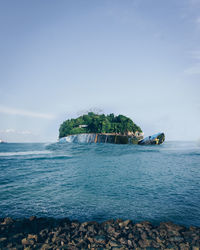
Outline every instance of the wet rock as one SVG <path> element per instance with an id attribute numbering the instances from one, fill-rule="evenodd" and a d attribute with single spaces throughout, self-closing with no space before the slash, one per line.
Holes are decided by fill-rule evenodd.
<path id="1" fill-rule="evenodd" d="M 85 228 L 91 223 L 88 222 L 85 222 L 81 223 L 81 226 Z"/>
<path id="2" fill-rule="evenodd" d="M 7 245 L 8 242 L 6 237 L 0 237 L 0 249 Z"/>
<path id="3" fill-rule="evenodd" d="M 164 243 L 165 240 L 161 237 L 157 236 L 156 239 L 157 242 L 160 243 Z"/>
<path id="4" fill-rule="evenodd" d="M 124 221 L 121 219 L 116 219 L 114 222 L 115 226 L 116 225 L 120 223 Z"/>
<path id="5" fill-rule="evenodd" d="M 123 245 L 126 245 L 127 244 L 127 240 L 126 239 L 121 237 L 121 239 L 120 237 L 118 241 Z"/>
<path id="6" fill-rule="evenodd" d="M 163 238 L 167 237 L 168 233 L 169 232 L 165 229 L 160 229 L 158 234 Z M 151 234 L 150 233 L 150 235 L 151 235 Z"/>
<path id="7" fill-rule="evenodd" d="M 38 242 L 38 236 L 34 234 L 28 234 L 28 239 L 32 239 L 36 241 L 34 242 Z"/>
<path id="8" fill-rule="evenodd" d="M 49 244 L 44 244 L 41 246 L 41 250 L 48 250 L 52 249 L 51 245 Z"/>
<path id="9" fill-rule="evenodd" d="M 94 241 L 94 239 L 90 237 L 85 238 L 91 243 L 95 242 Z"/>
<path id="10" fill-rule="evenodd" d="M 134 237 L 132 233 L 129 233 L 128 235 L 128 239 L 133 239 Z"/>
<path id="11" fill-rule="evenodd" d="M 80 225 L 81 224 L 77 221 L 72 221 L 71 224 L 71 228 L 74 229 L 79 227 Z"/>
<path id="12" fill-rule="evenodd" d="M 130 223 L 131 225 L 131 220 L 125 220 L 127 221 L 123 221 L 119 223 L 119 225 L 122 229 L 122 227 L 127 227 Z"/>
<path id="13" fill-rule="evenodd" d="M 197 227 L 193 226 L 190 226 L 189 229 L 191 231 L 197 231 L 198 230 Z"/>
<path id="14" fill-rule="evenodd" d="M 101 228 L 103 228 L 106 232 L 107 230 L 110 226 L 114 226 L 114 220 L 112 220 L 114 219 L 103 222 L 100 224 Z"/>
<path id="15" fill-rule="evenodd" d="M 141 240 L 143 239 L 139 240 L 139 242 L 138 242 L 141 248 L 142 247 L 143 248 L 150 247 L 151 243 L 151 241 L 146 239 Z"/>
<path id="16" fill-rule="evenodd" d="M 180 243 L 179 246 L 180 250 L 189 250 L 190 248 L 188 243 Z"/>
<path id="17" fill-rule="evenodd" d="M 147 229 L 152 228 L 152 224 L 151 223 L 147 221 L 144 221 L 140 223 L 136 223 L 135 226 L 138 228 L 142 228 Z"/>
<path id="18" fill-rule="evenodd" d="M 132 241 L 130 240 L 128 240 L 127 243 L 129 247 L 133 247 Z"/>
<path id="19" fill-rule="evenodd" d="M 175 237 L 171 237 L 170 236 L 169 241 L 174 242 L 182 242 L 184 239 L 181 237 L 173 236 Z"/>
<path id="20" fill-rule="evenodd" d="M 178 225 L 175 224 L 171 222 L 162 222 L 164 223 L 160 223 L 160 228 L 165 228 L 169 231 L 174 231 L 172 232 L 179 231 L 177 232 L 185 230 L 185 227 Z"/>
<path id="21" fill-rule="evenodd" d="M 32 216 L 29 218 L 29 222 L 30 220 L 31 222 L 36 220 L 38 218 L 36 216 Z"/>
<path id="22" fill-rule="evenodd" d="M 7 240 L 7 238 L 5 237 L 1 237 L 0 239 L 0 243 L 6 242 Z"/>
<path id="23" fill-rule="evenodd" d="M 28 219 L 14 220 L 10 218 L 0 219 L 0 249 L 54 249 L 78 249 L 139 249 L 162 249 L 199 250 L 200 242 L 200 228 L 192 226 L 189 229 L 169 222 L 162 223 L 158 226 L 154 226 L 150 223 L 145 221 L 134 225 L 130 220 L 123 221 L 120 219 L 107 221 L 100 224 L 96 222 L 86 222 L 80 223 L 77 221 L 69 221 L 69 219 L 54 219 L 32 217 Z"/>
<path id="24" fill-rule="evenodd" d="M 21 240 L 22 245 L 29 245 L 30 243 L 28 239 L 25 238 Z"/>
<path id="25" fill-rule="evenodd" d="M 6 225 L 11 224 L 14 222 L 12 218 L 8 217 L 6 217 L 3 222 L 2 224 Z"/>
<path id="26" fill-rule="evenodd" d="M 114 247 L 118 247 L 119 245 L 120 244 L 116 241 L 110 241 L 108 242 L 109 246 Z"/>
<path id="27" fill-rule="evenodd" d="M 200 248 L 198 246 L 194 246 L 193 245 L 192 250 L 199 250 Z"/>
<path id="28" fill-rule="evenodd" d="M 157 242 L 153 241 L 152 242 L 152 247 L 155 248 L 160 248 L 161 244 Z"/>
<path id="29" fill-rule="evenodd" d="M 147 234 L 145 233 L 147 232 L 143 232 L 142 234 L 141 232 L 141 238 L 144 240 L 148 238 Z"/>
<path id="30" fill-rule="evenodd" d="M 81 239 L 81 240 L 77 242 L 76 247 L 78 247 L 78 249 L 87 249 L 88 245 L 89 244 L 85 241 Z"/>
<path id="31" fill-rule="evenodd" d="M 102 244 L 105 244 L 106 242 L 106 237 L 103 235 L 98 235 L 94 237 L 94 242 Z"/>
<path id="32" fill-rule="evenodd" d="M 112 247 L 112 250 L 123 250 L 128 249 L 124 247 L 119 245 L 118 247 Z"/>

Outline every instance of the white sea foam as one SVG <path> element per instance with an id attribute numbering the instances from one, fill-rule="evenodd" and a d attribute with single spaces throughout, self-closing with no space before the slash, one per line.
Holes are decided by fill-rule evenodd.
<path id="1" fill-rule="evenodd" d="M 14 152 L 0 152 L 0 157 L 5 156 L 18 156 L 31 155 L 35 155 L 46 154 L 50 154 L 51 152 L 52 151 L 44 150 L 42 151 L 30 151 Z"/>
<path id="2" fill-rule="evenodd" d="M 97 134 L 77 134 L 75 135 L 70 135 L 62 138 L 58 141 L 60 142 L 63 143 L 61 142 L 65 142 L 72 143 L 70 142 L 83 143 L 90 143 L 95 141 L 96 135 Z"/>

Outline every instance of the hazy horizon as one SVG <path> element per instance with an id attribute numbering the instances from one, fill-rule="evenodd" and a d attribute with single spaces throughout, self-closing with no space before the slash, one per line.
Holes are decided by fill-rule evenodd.
<path id="1" fill-rule="evenodd" d="M 64 120 L 77 116 L 90 109 L 102 110 L 105 114 L 112 113 L 116 115 L 121 114 L 128 116 L 142 129 L 146 136 L 161 132 L 165 132 L 167 141 L 196 141 L 200 139 L 200 94 L 200 0 L 166 1 L 129 0 L 125 1 L 113 0 L 87 1 L 41 1 L 9 0 L 0 2 L 0 32 L 1 42 L 0 51 L 1 55 L 0 62 L 0 139 L 10 142 L 51 142 L 57 140 L 59 126 Z"/>

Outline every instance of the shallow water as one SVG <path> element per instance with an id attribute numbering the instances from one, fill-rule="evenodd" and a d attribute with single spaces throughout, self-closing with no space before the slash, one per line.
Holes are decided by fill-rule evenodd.
<path id="1" fill-rule="evenodd" d="M 154 146 L 100 144 L 76 144 L 71 143 L 39 144 L 22 143 L 16 144 L 0 144 L 0 211 L 1 217 L 9 216 L 14 217 L 27 217 L 32 215 L 54 217 L 67 217 L 71 219 L 100 221 L 112 218 L 132 219 L 134 221 L 148 220 L 156 224 L 162 221 L 172 221 L 179 224 L 200 226 L 200 147 L 194 142 L 166 142 L 162 145 Z"/>

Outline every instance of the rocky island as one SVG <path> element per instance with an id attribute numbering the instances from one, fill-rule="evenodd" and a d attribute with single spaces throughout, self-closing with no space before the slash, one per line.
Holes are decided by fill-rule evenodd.
<path id="1" fill-rule="evenodd" d="M 144 138 L 144 134 L 140 127 L 134 123 L 131 119 L 123 115 L 114 116 L 114 114 L 104 115 L 105 114 L 99 115 L 92 112 L 89 113 L 81 116 L 75 119 L 69 119 L 63 122 L 60 127 L 59 132 L 59 142 L 74 142 L 97 143 L 103 143 L 126 144 L 137 144 L 141 145 L 160 144 L 164 142 L 165 138 L 164 133 L 158 133 L 152 136 Z"/>

